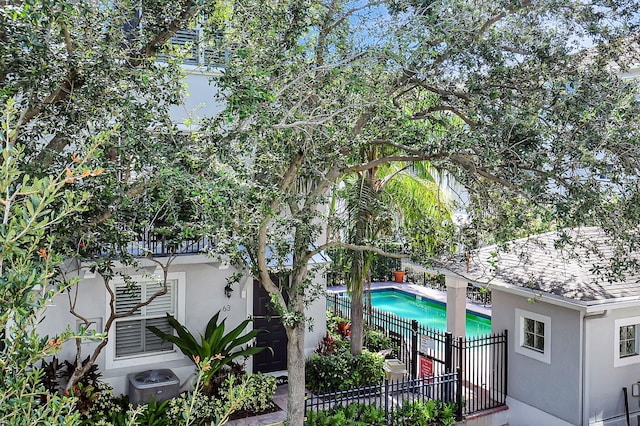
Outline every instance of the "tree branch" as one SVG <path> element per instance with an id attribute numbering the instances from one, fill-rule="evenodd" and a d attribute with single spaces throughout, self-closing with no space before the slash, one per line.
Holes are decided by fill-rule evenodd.
<path id="1" fill-rule="evenodd" d="M 371 246 L 366 246 L 333 241 L 324 244 L 311 251 L 308 251 L 302 260 L 306 263 L 314 256 L 330 248 L 342 248 L 354 251 L 359 251 L 363 252 L 366 251 L 375 253 L 386 257 L 398 259 L 408 258 L 411 256 L 407 254 L 391 253 L 387 252 L 377 247 Z"/>
<path id="2" fill-rule="evenodd" d="M 413 120 L 419 120 L 427 118 L 430 114 L 434 112 L 445 111 L 449 111 L 453 113 L 465 122 L 472 130 L 476 128 L 476 124 L 468 117 L 458 109 L 454 107 L 446 105 L 436 106 L 430 107 L 423 111 L 413 114 L 410 118 Z"/>

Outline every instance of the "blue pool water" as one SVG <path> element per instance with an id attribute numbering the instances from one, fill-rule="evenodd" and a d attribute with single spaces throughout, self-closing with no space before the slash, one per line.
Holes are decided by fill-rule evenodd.
<path id="1" fill-rule="evenodd" d="M 414 296 L 399 291 L 391 290 L 371 291 L 372 305 L 381 310 L 394 313 L 400 317 L 408 319 L 416 319 L 420 324 L 429 328 L 441 331 L 446 331 L 446 306 L 440 303 L 424 299 L 420 300 Z M 491 334 L 491 319 L 471 313 L 467 312 L 466 317 L 466 333 L 467 337 L 471 337 L 482 336 Z"/>

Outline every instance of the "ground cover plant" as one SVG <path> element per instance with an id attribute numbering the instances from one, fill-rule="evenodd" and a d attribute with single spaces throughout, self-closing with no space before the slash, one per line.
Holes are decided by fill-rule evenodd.
<path id="1" fill-rule="evenodd" d="M 340 426 L 344 425 L 365 426 L 381 426 L 385 425 L 394 426 L 449 426 L 455 424 L 455 405 L 436 401 L 428 400 L 411 402 L 406 401 L 399 407 L 389 410 L 389 422 L 386 421 L 384 408 L 379 408 L 374 404 L 370 405 L 358 403 L 349 404 L 345 406 L 340 404 L 330 409 L 314 411 L 309 411 L 306 417 L 305 426 Z"/>
<path id="2" fill-rule="evenodd" d="M 385 414 L 384 410 L 376 407 L 375 404 L 370 405 L 364 404 L 351 404 L 344 406 L 339 404 L 328 410 L 308 411 L 304 425 L 311 426 L 386 426 Z"/>

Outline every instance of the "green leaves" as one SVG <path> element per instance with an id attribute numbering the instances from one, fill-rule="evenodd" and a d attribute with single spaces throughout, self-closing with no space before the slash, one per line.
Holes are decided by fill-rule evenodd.
<path id="1" fill-rule="evenodd" d="M 192 361 L 198 366 L 202 360 L 208 360 L 208 367 L 203 369 L 205 389 L 210 385 L 210 381 L 222 367 L 237 358 L 250 356 L 260 352 L 266 348 L 248 346 L 243 348 L 242 345 L 247 344 L 256 337 L 260 330 L 252 330 L 245 334 L 240 335 L 253 320 L 247 319 L 243 321 L 231 331 L 225 333 L 225 319 L 219 321 L 220 310 L 208 321 L 204 335 L 200 336 L 199 343 L 184 325 L 180 324 L 173 316 L 167 313 L 167 318 L 171 327 L 175 330 L 177 336 L 169 333 L 165 333 L 152 325 L 146 328 L 161 338 L 174 344 Z"/>

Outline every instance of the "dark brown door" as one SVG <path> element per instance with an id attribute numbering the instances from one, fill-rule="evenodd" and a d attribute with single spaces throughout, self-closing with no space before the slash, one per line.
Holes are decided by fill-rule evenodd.
<path id="1" fill-rule="evenodd" d="M 270 306 L 270 298 L 268 293 L 263 287 L 259 281 L 254 280 L 253 287 L 253 303 L 254 329 L 264 330 L 257 335 L 256 342 L 256 346 L 263 347 L 270 347 L 272 351 L 267 349 L 255 355 L 253 359 L 253 372 L 269 372 L 287 370 L 287 339 L 285 329 L 281 323 L 280 318 Z"/>

